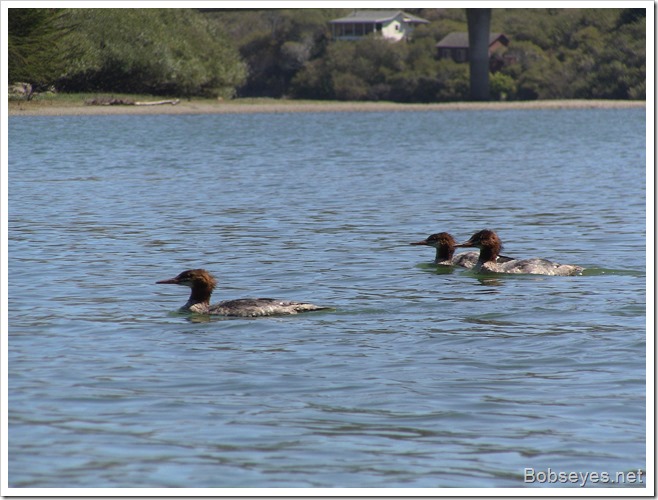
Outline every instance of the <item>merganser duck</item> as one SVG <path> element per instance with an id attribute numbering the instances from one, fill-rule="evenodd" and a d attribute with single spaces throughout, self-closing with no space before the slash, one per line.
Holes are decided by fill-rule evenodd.
<path id="1" fill-rule="evenodd" d="M 210 299 L 212 293 L 216 286 L 216 281 L 210 273 L 203 269 L 194 269 L 185 271 L 173 278 L 159 281 L 155 284 L 174 284 L 191 287 L 191 294 L 186 304 L 179 311 L 191 312 L 201 314 L 230 316 L 237 317 L 252 317 L 296 314 L 302 312 L 325 310 L 329 308 L 307 303 L 265 298 L 247 298 L 223 301 L 211 306 Z"/>
<path id="2" fill-rule="evenodd" d="M 446 266 L 458 266 L 470 269 L 476 265 L 479 257 L 479 253 L 474 251 L 454 255 L 457 242 L 451 234 L 446 232 L 442 232 L 429 235 L 425 240 L 410 243 L 410 245 L 421 245 L 430 246 L 436 248 L 436 252 L 434 264 Z M 515 260 L 509 257 L 497 256 L 497 262 L 506 262 Z"/>
<path id="3" fill-rule="evenodd" d="M 496 260 L 502 247 L 502 242 L 494 231 L 485 229 L 472 235 L 468 241 L 455 245 L 458 247 L 478 247 L 480 250 L 479 258 L 473 269 L 476 273 L 481 271 L 499 273 L 529 274 L 553 275 L 558 276 L 568 276 L 581 274 L 584 268 L 576 265 L 562 264 L 539 258 L 510 260 L 506 262 L 501 262 Z"/>

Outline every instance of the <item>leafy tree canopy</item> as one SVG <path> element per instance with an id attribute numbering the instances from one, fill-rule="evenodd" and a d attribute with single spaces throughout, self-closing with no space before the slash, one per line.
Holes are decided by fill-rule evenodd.
<path id="1" fill-rule="evenodd" d="M 41 88 L 53 83 L 59 74 L 64 70 L 65 62 L 61 56 L 60 41 L 67 31 L 60 21 L 62 16 L 60 9 L 35 9 L 13 8 L 8 10 L 8 74 L 9 82 L 28 82 L 36 88 Z"/>
<path id="2" fill-rule="evenodd" d="M 329 20 L 348 15 L 352 9 L 17 9 L 9 9 L 9 82 L 25 81 L 41 87 L 54 84 L 62 91 L 104 91 L 189 96 L 197 95 L 258 96 L 325 99 L 390 100 L 406 102 L 428 102 L 464 99 L 468 97 L 469 65 L 439 59 L 435 46 L 438 41 L 453 31 L 467 31 L 465 9 L 406 9 L 431 22 L 416 29 L 412 41 L 395 43 L 372 36 L 360 41 L 332 41 Z M 644 9 L 581 8 L 525 9 L 514 8 L 492 10 L 491 31 L 505 33 L 510 41 L 509 47 L 499 55 L 507 62 L 490 77 L 492 97 L 505 99 L 595 98 L 644 99 L 646 94 L 646 17 Z"/>
<path id="3" fill-rule="evenodd" d="M 237 86 L 242 85 L 246 76 L 246 66 L 218 24 L 210 22 L 203 14 L 191 9 L 62 9 L 56 17 L 42 9 L 10 9 L 8 22 L 17 29 L 10 33 L 11 45 L 24 50 L 14 50 L 17 70 L 10 75 L 11 80 L 23 77 L 30 82 L 47 80 L 63 91 L 105 91 L 181 95 L 233 95 Z M 39 61 L 50 56 L 59 64 L 47 69 Z M 65 31 L 65 35 L 49 50 L 45 50 L 52 39 Z M 43 25 L 48 28 L 44 35 Z"/>

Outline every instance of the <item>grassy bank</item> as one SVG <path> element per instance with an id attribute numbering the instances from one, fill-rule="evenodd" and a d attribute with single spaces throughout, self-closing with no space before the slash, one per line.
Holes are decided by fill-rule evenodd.
<path id="1" fill-rule="evenodd" d="M 134 114 L 211 114 L 234 113 L 316 112 L 377 111 L 425 111 L 495 109 L 557 109 L 646 107 L 646 101 L 612 100 L 564 100 L 485 102 L 456 102 L 421 104 L 406 104 L 390 102 L 365 102 L 288 100 L 260 98 L 236 99 L 227 101 L 196 98 L 188 100 L 183 99 L 176 105 L 168 104 L 149 106 L 123 105 L 86 105 L 91 100 L 112 98 L 126 101 L 149 102 L 175 99 L 170 97 L 128 94 L 44 94 L 35 96 L 31 101 L 10 99 L 8 103 L 9 116 L 101 115 Z"/>

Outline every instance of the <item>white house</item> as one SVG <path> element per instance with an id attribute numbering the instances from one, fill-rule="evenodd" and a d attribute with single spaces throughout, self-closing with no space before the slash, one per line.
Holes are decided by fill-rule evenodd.
<path id="1" fill-rule="evenodd" d="M 400 10 L 364 10 L 354 12 L 348 16 L 330 21 L 333 40 L 355 40 L 373 34 L 377 34 L 387 39 L 398 41 L 404 39 L 409 39 L 416 25 L 429 23 L 429 21 Z"/>

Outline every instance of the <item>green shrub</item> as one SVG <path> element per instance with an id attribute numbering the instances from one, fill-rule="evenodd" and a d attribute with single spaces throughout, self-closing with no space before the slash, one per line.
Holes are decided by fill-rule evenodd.
<path id="1" fill-rule="evenodd" d="M 67 42 L 69 66 L 58 80 L 58 87 L 68 91 L 108 91 L 190 96 L 196 95 L 215 96 L 230 96 L 245 79 L 246 68 L 224 34 L 197 12 L 189 9 L 69 9 L 67 14 L 76 29 Z"/>

